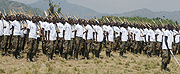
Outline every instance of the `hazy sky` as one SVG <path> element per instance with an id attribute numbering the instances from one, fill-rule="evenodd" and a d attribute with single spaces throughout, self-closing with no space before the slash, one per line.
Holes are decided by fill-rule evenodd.
<path id="1" fill-rule="evenodd" d="M 71 3 L 72 3 L 86 7 L 90 8 L 98 12 L 104 13 L 108 13 L 112 14 L 117 13 L 122 13 L 131 11 L 139 9 L 145 8 L 149 9 L 153 11 L 178 11 L 180 10 L 179 6 L 180 8 L 180 0 L 66 0 Z M 38 1 L 39 0 L 15 0 L 13 1 L 18 1 L 30 4 L 31 3 Z"/>

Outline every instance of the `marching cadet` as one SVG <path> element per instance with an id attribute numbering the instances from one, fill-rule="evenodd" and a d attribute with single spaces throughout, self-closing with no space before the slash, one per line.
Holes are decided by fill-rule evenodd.
<path id="1" fill-rule="evenodd" d="M 123 54 L 124 51 L 126 51 L 127 43 L 128 39 L 131 34 L 128 33 L 127 28 L 127 26 L 128 28 L 127 23 L 124 23 L 120 26 L 123 26 L 121 28 L 120 39 L 122 43 L 120 46 L 120 51 L 119 49 L 120 53 L 119 51 L 119 56 L 124 57 Z"/>
<path id="2" fill-rule="evenodd" d="M 92 52 L 94 52 L 96 58 L 99 58 L 100 50 L 101 44 L 103 40 L 103 31 L 101 27 L 103 25 L 102 21 L 98 22 L 98 21 L 93 24 L 97 24 L 93 27 L 95 29 L 94 34 L 94 38 L 92 38 L 96 41 L 93 43 L 94 47 L 93 49 L 96 49 Z"/>
<path id="3" fill-rule="evenodd" d="M 170 54 L 170 50 L 172 50 L 172 43 L 173 39 L 172 41 L 173 37 L 172 39 L 173 36 L 171 32 L 169 31 L 172 30 L 172 25 L 168 24 L 169 25 L 165 25 L 165 30 L 163 34 L 163 38 L 162 47 L 162 62 L 161 69 L 162 71 L 167 70 L 165 71 L 169 71 L 171 70 L 167 68 L 167 66 L 170 62 L 171 57 Z"/>
<path id="4" fill-rule="evenodd" d="M 55 49 L 56 45 L 55 43 L 56 41 L 57 33 L 59 33 L 56 27 L 56 20 L 57 22 L 56 17 L 51 18 L 49 19 L 50 21 L 50 26 L 48 28 L 48 37 L 49 43 L 47 47 L 49 49 L 47 51 L 48 61 L 51 60 L 53 60 L 53 53 Z"/>
<path id="5" fill-rule="evenodd" d="M 137 54 L 140 50 L 141 43 L 140 42 L 141 34 L 140 30 L 140 26 L 141 25 L 137 24 L 136 23 L 134 32 L 134 36 L 135 42 L 134 40 L 135 44 L 134 53 Z"/>
<path id="6" fill-rule="evenodd" d="M 68 59 L 67 56 L 68 55 L 68 51 L 70 48 L 70 43 L 72 31 L 71 25 L 69 24 L 70 20 L 68 20 L 67 22 L 66 20 L 63 30 L 63 39 L 65 40 L 63 44 L 63 47 L 62 56 L 64 59 Z M 64 21 L 64 20 L 63 19 L 63 21 Z M 77 55 L 78 55 L 78 54 L 77 53 Z M 77 56 L 76 57 L 77 59 Z"/>
<path id="7" fill-rule="evenodd" d="M 144 39 L 143 34 L 144 30 L 143 30 L 145 26 L 144 25 L 140 25 L 140 29 L 139 27 L 141 33 L 140 40 L 140 44 L 141 42 L 139 52 L 141 54 L 144 48 L 145 38 Z"/>
<path id="8" fill-rule="evenodd" d="M 6 55 L 10 55 L 8 53 L 8 47 L 7 49 L 8 45 L 10 36 L 10 23 L 8 22 L 10 18 L 7 16 L 5 16 L 5 18 L 4 23 L 6 27 L 4 27 L 4 41 L 2 45 L 3 45 L 2 56 L 4 55 L 8 56 Z"/>
<path id="9" fill-rule="evenodd" d="M 84 28 L 80 25 L 82 25 L 82 21 L 83 20 L 79 19 L 78 20 L 79 23 L 75 26 L 76 32 L 77 30 L 76 35 L 76 48 L 74 52 L 74 56 L 77 61 L 78 59 L 78 54 L 82 47 L 82 39 L 84 31 Z"/>
<path id="10" fill-rule="evenodd" d="M 112 27 L 113 23 L 112 22 L 107 26 L 107 30 L 106 35 L 107 33 L 106 41 L 106 45 L 107 47 L 106 52 L 106 56 L 109 57 L 110 57 L 110 54 L 113 48 L 112 47 L 113 40 L 114 36 L 114 32 Z"/>
<path id="11" fill-rule="evenodd" d="M 149 49 L 147 51 L 148 54 L 147 55 L 148 57 L 152 57 L 152 54 L 155 48 L 154 45 L 155 47 L 155 32 L 154 31 L 155 27 L 154 29 L 155 25 L 154 25 L 150 27 L 152 28 L 149 29 L 148 35 Z"/>
<path id="12" fill-rule="evenodd" d="M 18 55 L 21 55 L 19 54 L 20 48 L 19 50 L 20 45 L 19 42 L 20 44 L 21 30 L 21 25 L 23 25 L 19 22 L 20 20 L 20 16 L 21 15 L 17 14 L 15 19 L 12 23 L 13 28 L 12 32 L 13 30 L 13 33 L 12 42 L 13 40 L 12 44 L 13 50 L 12 48 L 13 55 L 15 59 L 18 59 Z"/>
<path id="13" fill-rule="evenodd" d="M 29 23 L 27 27 L 27 41 L 26 39 L 28 48 L 27 55 L 27 61 L 29 62 L 33 61 L 31 62 L 37 61 L 33 59 L 33 52 L 36 48 L 35 47 L 37 36 L 37 29 L 36 18 L 34 15 L 32 18 L 32 22 Z"/>
<path id="14" fill-rule="evenodd" d="M 0 44 L 0 49 L 3 49 L 3 39 L 4 41 L 3 36 L 4 30 L 3 32 L 4 28 L 3 19 L 3 15 L 4 14 L 0 13 L 0 20 L 1 18 L 0 23 L 0 42 L 1 46 Z"/>
<path id="15" fill-rule="evenodd" d="M 62 57 L 63 44 L 63 30 L 65 22 L 62 22 L 59 17 L 57 20 L 57 27 L 58 27 L 60 31 L 57 36 L 57 48 L 55 53 L 57 54 L 55 55 L 59 55 L 59 53 Z"/>
<path id="16" fill-rule="evenodd" d="M 71 19 L 71 24 L 70 22 L 72 31 L 71 38 L 70 45 L 69 58 L 70 59 L 71 59 L 73 55 L 73 51 L 75 50 L 76 46 L 75 40 L 76 38 L 76 34 L 75 27 L 77 23 L 78 22 L 74 19 Z"/>
<path id="17" fill-rule="evenodd" d="M 85 59 L 89 59 L 89 53 L 92 48 L 92 44 L 93 36 L 93 32 L 95 32 L 91 26 L 92 26 L 92 22 L 93 21 L 89 20 L 89 24 L 87 24 L 85 28 L 87 29 L 87 40 L 86 41 L 87 45 L 87 49 L 85 51 Z"/>
<path id="18" fill-rule="evenodd" d="M 156 41 L 156 47 L 155 45 L 156 49 L 156 54 L 159 58 L 160 50 L 162 50 L 161 46 L 162 48 L 162 42 L 163 32 L 161 31 L 162 29 L 162 25 L 158 25 L 158 27 L 155 31 L 156 35 L 155 34 L 156 39 L 155 37 Z"/>
<path id="19" fill-rule="evenodd" d="M 147 51 L 149 47 L 148 48 L 149 43 L 148 42 L 149 39 L 148 38 L 149 26 L 147 23 L 145 28 L 144 29 L 142 38 L 143 36 L 144 38 L 144 43 L 145 41 L 143 53 L 144 54 L 146 55 L 147 53 Z"/>
<path id="20" fill-rule="evenodd" d="M 113 48 L 116 53 L 116 50 L 119 50 L 120 44 L 120 31 L 119 27 L 120 23 L 116 23 L 113 27 L 114 31 L 114 39 L 113 46 L 114 44 Z"/>
<path id="21" fill-rule="evenodd" d="M 173 54 L 176 55 L 177 51 L 179 49 L 178 46 L 179 48 L 178 42 L 179 44 L 179 39 L 180 37 L 178 32 L 179 28 L 180 27 L 177 27 L 173 29 Z"/>

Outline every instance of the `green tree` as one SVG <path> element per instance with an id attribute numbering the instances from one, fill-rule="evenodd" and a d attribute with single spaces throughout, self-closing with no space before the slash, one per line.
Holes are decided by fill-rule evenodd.
<path id="1" fill-rule="evenodd" d="M 49 5 L 49 9 L 54 16 L 55 12 L 60 13 L 61 9 L 60 5 L 59 7 L 60 3 L 56 4 L 51 0 L 45 0 L 43 1 L 48 1 Z M 55 8 L 57 8 L 57 11 L 55 11 Z M 50 11 L 49 14 L 50 16 Z"/>

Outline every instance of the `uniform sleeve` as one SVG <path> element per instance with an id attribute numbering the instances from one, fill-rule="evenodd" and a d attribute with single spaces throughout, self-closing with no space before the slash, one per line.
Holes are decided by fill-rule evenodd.
<path id="1" fill-rule="evenodd" d="M 29 30 L 31 26 L 30 22 L 27 27 Z"/>

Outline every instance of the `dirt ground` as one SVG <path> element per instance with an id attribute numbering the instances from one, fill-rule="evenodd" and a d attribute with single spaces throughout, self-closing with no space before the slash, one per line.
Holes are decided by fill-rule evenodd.
<path id="1" fill-rule="evenodd" d="M 67 74 L 125 74 L 165 74 L 163 73 L 168 74 L 179 74 L 180 72 L 180 68 L 172 56 L 171 61 L 171 62 L 168 66 L 171 70 L 171 72 L 163 71 L 162 73 L 161 68 L 161 59 L 162 58 L 153 56 L 152 58 L 147 58 L 147 56 L 140 54 L 135 55 L 131 53 L 127 52 L 124 56 L 128 57 L 126 58 L 119 57 L 119 56 L 118 52 L 111 52 L 112 56 L 111 58 L 107 58 L 105 55 L 105 51 L 102 51 L 100 55 L 101 58 L 100 59 L 96 58 L 92 58 L 92 54 L 90 54 L 91 59 L 87 60 L 83 59 L 77 61 L 75 60 L 65 60 L 58 56 L 55 56 L 54 54 L 54 60 L 50 61 L 49 62 L 46 56 L 41 53 L 43 52 L 38 53 L 38 58 L 34 58 L 38 61 L 36 62 L 27 62 L 26 59 L 26 54 L 23 54 L 24 58 L 20 59 L 13 59 L 12 55 L 10 56 L 8 56 L 0 57 L 0 74 L 4 73 L 7 74 L 62 74 L 60 73 Z M 175 56 L 180 63 L 180 55 Z"/>

